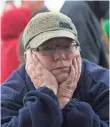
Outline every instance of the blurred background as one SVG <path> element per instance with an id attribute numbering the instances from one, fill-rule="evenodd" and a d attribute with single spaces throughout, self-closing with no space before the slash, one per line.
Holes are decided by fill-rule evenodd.
<path id="1" fill-rule="evenodd" d="M 39 13 L 51 11 L 54 11 L 63 13 L 70 17 L 75 25 L 78 32 L 78 38 L 80 43 L 81 49 L 81 54 L 82 58 L 86 59 L 99 65 L 105 68 L 109 68 L 109 40 L 110 36 L 109 29 L 110 25 L 109 10 L 109 1 L 78 1 L 52 0 L 46 0 L 42 1 L 36 0 L 32 1 L 28 0 L 29 1 L 23 0 L 0 0 L 0 8 L 1 30 L 1 34 L 0 38 L 1 42 L 1 51 L 0 49 L 1 57 L 1 83 L 3 83 L 15 69 L 16 69 L 23 63 L 25 63 L 23 53 L 24 55 L 24 48 L 22 42 L 22 33 L 27 24 L 32 17 Z"/>

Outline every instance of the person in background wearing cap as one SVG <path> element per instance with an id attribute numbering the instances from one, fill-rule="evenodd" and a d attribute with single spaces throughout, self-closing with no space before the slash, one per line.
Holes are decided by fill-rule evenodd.
<path id="1" fill-rule="evenodd" d="M 24 56 L 26 63 L 16 70 L 12 74 L 5 83 L 1 87 L 1 120 L 2 127 L 17 127 L 15 126 L 22 127 L 80 127 L 108 127 L 109 115 L 108 110 L 109 102 L 108 98 L 109 98 L 108 86 L 109 84 L 108 73 L 108 69 L 103 68 L 80 57 L 80 46 L 79 42 L 77 38 L 77 32 L 75 27 L 70 18 L 65 15 L 61 13 L 48 12 L 38 14 L 33 18 L 31 20 L 26 27 L 23 33 L 23 42 L 25 50 Z"/>

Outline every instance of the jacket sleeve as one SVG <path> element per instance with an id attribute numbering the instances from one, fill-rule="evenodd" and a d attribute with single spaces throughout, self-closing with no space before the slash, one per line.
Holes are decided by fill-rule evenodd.
<path id="1" fill-rule="evenodd" d="M 1 110 L 1 116 L 2 120 L 1 123 L 1 127 L 60 127 L 62 122 L 62 114 L 60 109 L 59 109 L 57 97 L 54 95 L 53 91 L 45 87 L 41 87 L 41 88 L 31 91 L 26 94 L 23 99 L 23 104 L 22 108 L 21 105 L 13 101 L 9 101 L 8 97 L 9 96 L 5 94 L 6 92 L 10 93 L 9 97 L 14 96 L 10 94 L 13 93 L 11 89 L 10 87 L 10 89 L 4 88 L 6 89 L 1 91 L 3 91 L 2 94 Z"/>
<path id="2" fill-rule="evenodd" d="M 64 127 L 83 127 L 81 126 L 86 127 L 108 127 L 109 125 L 108 126 L 109 116 L 109 98 L 108 100 L 109 94 L 108 89 L 107 89 L 103 91 L 94 101 L 95 104 L 92 105 L 86 102 L 82 102 L 76 99 L 75 98 L 70 101 L 63 109 L 62 112 L 63 112 L 64 122 L 65 120 L 64 124 Z"/>

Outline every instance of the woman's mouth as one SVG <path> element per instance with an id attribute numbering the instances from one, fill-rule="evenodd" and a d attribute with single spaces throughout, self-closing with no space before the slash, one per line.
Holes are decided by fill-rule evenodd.
<path id="1" fill-rule="evenodd" d="M 65 73 L 69 73 L 70 72 L 70 68 L 68 67 L 59 67 L 53 70 L 52 71 L 53 74 Z"/>

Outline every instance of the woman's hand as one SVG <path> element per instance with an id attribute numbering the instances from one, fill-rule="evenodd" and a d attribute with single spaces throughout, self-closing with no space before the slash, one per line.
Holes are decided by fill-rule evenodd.
<path id="1" fill-rule="evenodd" d="M 75 58 L 73 60 L 73 65 L 72 63 L 70 74 L 67 80 L 60 84 L 59 86 L 57 95 L 59 100 L 61 110 L 68 102 L 69 102 L 72 97 L 75 90 L 77 86 L 78 81 L 81 73 L 81 61 L 80 57 Z"/>
<path id="2" fill-rule="evenodd" d="M 56 79 L 49 70 L 45 68 L 39 60 L 34 52 L 35 51 L 31 52 L 30 48 L 28 51 L 27 49 L 26 56 L 26 69 L 27 73 L 31 79 L 31 80 L 33 83 L 36 89 L 37 88 L 42 87 L 44 86 L 49 88 L 54 91 L 55 95 L 57 94 L 58 84 Z"/>

